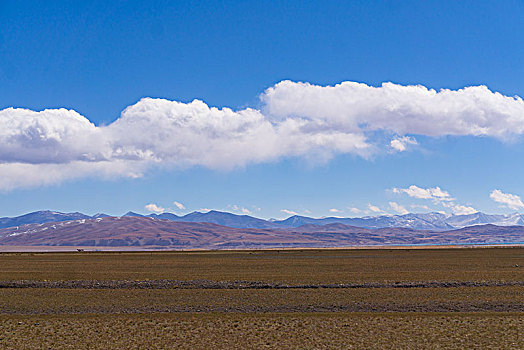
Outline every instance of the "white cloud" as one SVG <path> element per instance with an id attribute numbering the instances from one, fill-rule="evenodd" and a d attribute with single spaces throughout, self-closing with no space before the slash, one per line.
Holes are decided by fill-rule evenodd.
<path id="1" fill-rule="evenodd" d="M 398 213 L 402 215 L 408 214 L 409 212 L 406 208 L 399 204 L 395 202 L 389 202 L 390 207 L 395 211 Z"/>
<path id="2" fill-rule="evenodd" d="M 413 204 L 409 206 L 413 209 L 422 209 L 427 211 L 431 209 L 426 205 L 423 205 Z"/>
<path id="3" fill-rule="evenodd" d="M 108 150 L 105 146 L 104 141 L 99 129 L 88 120 L 73 110 L 61 109 L 50 109 L 37 112 L 25 109 L 8 108 L 0 111 L 0 163 L 8 164 L 12 163 L 29 164 L 62 164 L 77 161 L 95 162 L 106 160 Z"/>
<path id="4" fill-rule="evenodd" d="M 136 178 L 141 177 L 144 169 L 144 164 L 132 161 L 128 162 L 118 160 L 111 162 L 107 161 L 97 162 L 88 162 L 76 161 L 65 164 L 39 164 L 17 163 L 0 163 L 0 190 L 11 190 L 16 188 L 55 185 L 63 181 L 75 179 L 79 177 L 94 177 L 106 179 L 110 179 L 116 177 L 121 177 Z"/>
<path id="5" fill-rule="evenodd" d="M 196 100 L 188 104 L 160 99 L 145 98 L 134 105 L 126 108 L 119 119 L 107 127 L 111 137 L 115 157 L 130 159 L 140 158 L 157 162 L 169 162 L 184 166 L 200 165 L 214 169 L 229 169 L 251 163 L 267 162 L 284 157 L 295 156 L 324 158 L 328 159 L 335 153 L 352 153 L 364 155 L 369 147 L 363 135 L 333 130 L 319 130 L 307 128 L 307 122 L 292 117 L 279 121 L 271 121 L 258 110 L 248 109 L 236 111 L 226 108 L 220 109 L 207 106 L 204 102 Z"/>
<path id="6" fill-rule="evenodd" d="M 334 208 L 329 209 L 330 212 L 335 213 L 342 213 L 342 211 L 338 209 Z"/>
<path id="7" fill-rule="evenodd" d="M 285 209 L 281 209 L 281 212 L 285 213 L 289 215 L 300 215 L 297 212 L 290 210 Z"/>
<path id="8" fill-rule="evenodd" d="M 147 204 L 144 208 L 150 212 L 158 213 L 162 213 L 166 210 L 165 209 L 153 203 L 149 204 Z"/>
<path id="9" fill-rule="evenodd" d="M 500 190 L 496 189 L 491 192 L 490 197 L 492 199 L 496 202 L 500 203 L 505 206 L 509 208 L 514 210 L 518 210 L 522 208 L 524 208 L 524 204 L 519 196 L 514 194 L 504 193 Z"/>
<path id="10" fill-rule="evenodd" d="M 398 152 L 402 152 L 407 150 L 409 146 L 413 145 L 417 145 L 419 143 L 414 138 L 407 136 L 403 136 L 405 137 L 397 137 L 391 140 L 390 145 L 390 146 L 393 150 Z"/>
<path id="11" fill-rule="evenodd" d="M 512 134 L 524 134 L 524 101 L 519 96 L 511 97 L 490 91 L 486 86 L 472 86 L 457 90 L 444 89 L 437 91 L 420 85 L 412 86 L 404 86 L 392 83 L 383 83 L 379 88 L 360 83 L 348 81 L 332 86 L 320 86 L 301 82 L 283 81 L 266 90 L 261 98 L 265 102 L 268 113 L 277 117 L 284 118 L 292 116 L 306 119 L 319 128 L 342 130 L 355 133 L 365 131 L 385 130 L 400 135 L 413 134 L 430 136 L 453 135 L 484 135 L 502 138 Z"/>
<path id="12" fill-rule="evenodd" d="M 442 202 L 441 204 L 446 208 L 450 208 L 454 215 L 464 215 L 473 214 L 479 211 L 470 206 L 462 205 L 457 204 L 453 202 Z"/>
<path id="13" fill-rule="evenodd" d="M 182 203 L 175 201 L 172 203 L 180 210 L 185 210 L 186 208 Z"/>
<path id="14" fill-rule="evenodd" d="M 226 207 L 230 208 L 230 210 L 243 213 L 244 214 L 252 214 L 252 211 L 244 207 L 234 204 L 233 205 L 229 205 Z M 254 208 L 258 211 L 260 211 L 260 208 Z"/>
<path id="15" fill-rule="evenodd" d="M 279 121 L 272 121 L 257 110 L 248 108 L 240 111 L 210 107 L 201 101 L 196 100 L 190 103 L 183 103 L 161 99 L 145 98 L 123 111 L 121 117 L 108 126 L 95 126 L 76 112 L 63 109 L 38 112 L 10 108 L 0 111 L 0 175 L 3 180 L 0 184 L 2 190 L 60 182 L 66 179 L 97 175 L 99 168 L 104 167 L 104 174 L 119 176 L 140 176 L 151 167 L 157 165 L 183 167 L 198 165 L 214 169 L 231 169 L 253 163 L 273 161 L 285 157 L 301 157 L 324 161 L 339 153 L 351 153 L 365 156 L 372 151 L 364 135 L 333 130 L 309 129 L 306 121 L 294 117 Z M 34 170 L 27 181 L 11 174 L 19 172 L 20 165 L 32 164 L 39 169 L 41 164 L 61 164 L 60 170 L 69 175 L 50 174 Z"/>
<path id="16" fill-rule="evenodd" d="M 465 215 L 477 213 L 478 211 L 472 207 L 468 206 L 460 205 L 453 205 L 450 207 L 455 215 Z"/>
<path id="17" fill-rule="evenodd" d="M 455 199 L 447 191 L 443 190 L 439 187 L 429 188 L 422 188 L 412 185 L 407 188 L 393 188 L 391 192 L 398 194 L 406 194 L 413 198 L 431 200 L 433 201 L 433 203 L 442 205 L 443 207 L 451 209 L 452 213 L 458 215 L 463 215 L 472 214 L 478 212 L 477 210 L 472 207 L 455 203 Z M 423 206 L 424 209 L 430 209 L 426 206 Z"/>
<path id="18" fill-rule="evenodd" d="M 524 133 L 524 101 L 519 97 L 510 97 L 494 92 L 483 86 L 469 87 L 458 90 L 432 90 L 422 86 L 404 86 L 388 83 L 375 87 L 353 82 L 346 82 L 333 86 L 321 86 L 283 81 L 268 89 L 260 96 L 264 104 L 261 110 L 248 108 L 236 111 L 226 108 L 210 107 L 198 99 L 188 103 L 159 99 L 145 98 L 125 109 L 116 121 L 106 126 L 96 126 L 83 116 L 72 110 L 62 109 L 50 109 L 37 112 L 20 108 L 8 108 L 0 111 L 0 190 L 54 184 L 67 180 L 88 176 L 119 177 L 140 177 L 153 166 L 184 167 L 201 166 L 213 169 L 230 169 L 256 163 L 275 161 L 287 157 L 298 157 L 323 162 L 338 154 L 351 154 L 368 157 L 384 148 L 373 136 L 376 131 L 396 135 L 389 145 L 392 150 L 404 151 L 417 142 L 411 135 L 439 136 L 444 135 L 485 135 L 501 138 Z"/>
<path id="19" fill-rule="evenodd" d="M 393 193 L 398 194 L 404 193 L 411 197 L 421 199 L 432 199 L 438 201 L 450 201 L 454 200 L 447 191 L 442 190 L 440 187 L 428 188 L 421 188 L 415 185 L 412 185 L 407 188 L 392 188 Z"/>
<path id="20" fill-rule="evenodd" d="M 373 212 L 375 213 L 379 213 L 383 211 L 378 207 L 374 205 L 370 204 L 368 204 L 368 209 Z"/>
<path id="21" fill-rule="evenodd" d="M 359 209 L 354 207 L 350 207 L 348 208 L 352 213 L 356 214 L 360 214 L 362 211 Z"/>
<path id="22" fill-rule="evenodd" d="M 446 201 L 454 200 L 452 199 L 447 191 L 445 191 L 441 190 L 440 187 L 434 187 L 436 188 L 428 189 L 430 192 L 434 199 Z"/>

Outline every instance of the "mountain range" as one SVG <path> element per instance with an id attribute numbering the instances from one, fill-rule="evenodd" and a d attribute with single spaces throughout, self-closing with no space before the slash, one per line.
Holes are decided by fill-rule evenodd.
<path id="1" fill-rule="evenodd" d="M 308 224 L 299 227 L 263 229 L 253 228 L 236 228 L 202 222 L 178 222 L 150 217 L 125 216 L 121 217 L 103 217 L 24 225 L 0 229 L 0 246 L 60 246 L 83 247 L 135 247 L 132 249 L 235 249 L 258 248 L 323 247 L 414 245 L 512 244 L 524 242 L 524 226 L 508 226 L 482 225 L 447 231 L 437 231 L 415 230 L 408 228 L 389 228 L 371 229 L 336 223 L 322 225 Z"/>
<path id="2" fill-rule="evenodd" d="M 342 218 L 336 217 L 314 218 L 295 215 L 283 220 L 266 220 L 246 215 L 239 215 L 231 213 L 212 210 L 208 212 L 194 212 L 181 216 L 171 213 L 154 214 L 144 215 L 131 212 L 126 213 L 121 217 L 146 217 L 177 222 L 196 222 L 209 223 L 236 228 L 276 229 L 281 228 L 294 228 L 311 224 L 316 225 L 341 224 L 370 229 L 385 228 L 408 228 L 416 230 L 446 231 L 470 226 L 490 224 L 501 226 L 524 226 L 524 215 L 518 213 L 503 215 L 492 215 L 479 212 L 466 215 L 449 215 L 441 213 L 411 213 L 403 215 L 391 215 L 369 216 L 358 218 Z M 92 216 L 77 212 L 71 213 L 64 213 L 52 211 L 39 211 L 16 217 L 0 217 L 0 228 L 5 228 L 19 226 L 27 224 L 39 224 L 63 221 L 101 218 L 110 216 L 105 214 L 96 214 Z"/>

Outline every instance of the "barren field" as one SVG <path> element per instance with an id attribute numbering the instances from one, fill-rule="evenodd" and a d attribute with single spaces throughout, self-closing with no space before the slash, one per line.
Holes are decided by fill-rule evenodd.
<path id="1" fill-rule="evenodd" d="M 121 253 L 0 253 L 0 348 L 16 349 L 65 348 L 324 348 L 495 348 L 520 349 L 524 347 L 524 248 L 469 248 L 465 249 L 341 250 L 319 250 Z"/>
<path id="2" fill-rule="evenodd" d="M 126 252 L 44 253 L 0 253 L 0 281 L 13 280 L 46 280 L 51 281 L 80 280 L 169 280 L 256 281 L 288 283 L 342 283 L 426 281 L 523 281 L 524 248 L 462 248 L 458 249 L 324 250 L 318 249 L 302 250 L 176 252 Z M 513 266 L 520 265 L 520 269 Z"/>
<path id="3" fill-rule="evenodd" d="M 159 349 L 171 348 L 192 349 L 258 349 L 262 348 L 285 349 L 320 349 L 324 348 L 345 349 L 522 349 L 522 328 L 524 323 L 522 314 L 497 314 L 483 313 L 479 314 L 367 313 L 310 313 L 254 314 L 233 313 L 219 314 L 200 313 L 196 314 L 165 314 L 46 316 L 0 316 L 1 347 L 8 349 Z"/>

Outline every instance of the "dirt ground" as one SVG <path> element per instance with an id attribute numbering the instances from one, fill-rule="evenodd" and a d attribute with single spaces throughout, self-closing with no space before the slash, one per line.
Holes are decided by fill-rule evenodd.
<path id="1" fill-rule="evenodd" d="M 524 339 L 524 248 L 484 248 L 480 249 L 376 250 L 344 250 L 240 251 L 234 252 L 6 253 L 0 254 L 0 349 L 74 349 L 251 348 L 316 349 L 320 348 L 363 349 L 461 349 L 466 348 L 523 349 Z"/>
<path id="2" fill-rule="evenodd" d="M 280 314 L 205 313 L 199 314 L 72 315 L 62 316 L 0 316 L 0 347 L 7 349 L 165 349 L 169 348 L 192 349 L 258 349 L 262 348 L 283 349 L 320 349 L 324 348 L 343 349 L 522 349 L 524 318 L 521 314 L 500 314 L 482 313 L 478 314 L 370 313 L 286 313 Z"/>

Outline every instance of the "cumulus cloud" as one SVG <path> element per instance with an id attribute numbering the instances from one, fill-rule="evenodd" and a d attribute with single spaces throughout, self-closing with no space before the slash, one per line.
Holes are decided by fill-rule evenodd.
<path id="1" fill-rule="evenodd" d="M 152 203 L 145 205 L 145 209 L 149 211 L 150 212 L 158 213 L 162 213 L 166 210 L 165 209 L 153 203 Z"/>
<path id="2" fill-rule="evenodd" d="M 291 210 L 285 209 L 281 209 L 281 213 L 282 212 L 289 215 L 300 215 L 296 212 Z"/>
<path id="3" fill-rule="evenodd" d="M 368 209 L 373 212 L 375 213 L 379 213 L 383 211 L 378 207 L 374 205 L 370 204 L 368 204 Z"/>
<path id="4" fill-rule="evenodd" d="M 145 98 L 134 105 L 126 108 L 119 119 L 106 128 L 112 142 L 113 157 L 128 159 L 143 159 L 159 162 L 169 162 L 181 165 L 200 165 L 215 169 L 229 169 L 251 163 L 257 163 L 275 160 L 281 157 L 296 156 L 312 156 L 328 158 L 337 153 L 349 153 L 364 154 L 369 147 L 363 135 L 332 130 L 310 130 L 304 121 L 292 118 L 286 119 L 279 122 L 272 122 L 259 111 L 250 108 L 234 112 L 228 108 L 219 109 L 207 106 L 204 102 L 196 100 L 188 104 L 160 99 Z"/>
<path id="5" fill-rule="evenodd" d="M 252 212 L 248 209 L 247 208 L 236 205 L 228 205 L 228 207 L 232 209 L 234 211 L 240 212 L 244 214 L 252 214 Z"/>
<path id="6" fill-rule="evenodd" d="M 355 207 L 349 207 L 349 209 L 348 207 L 349 211 L 355 214 L 359 214 L 363 211 Z"/>
<path id="7" fill-rule="evenodd" d="M 415 185 L 412 185 L 407 188 L 392 188 L 393 193 L 398 194 L 404 193 L 411 197 L 421 199 L 432 199 L 438 201 L 450 201 L 454 200 L 447 191 L 443 191 L 440 187 L 428 188 L 422 188 Z"/>
<path id="8" fill-rule="evenodd" d="M 473 214 L 478 212 L 477 210 L 470 206 L 460 205 L 453 204 L 448 207 L 451 208 L 454 215 L 466 215 Z"/>
<path id="9" fill-rule="evenodd" d="M 52 176 L 37 170 L 27 175 L 27 181 L 12 175 L 0 185 L 0 190 L 59 182 L 64 179 L 96 175 L 100 167 L 104 167 L 104 174 L 120 176 L 140 176 L 152 166 L 159 165 L 186 167 L 198 165 L 210 168 L 227 170 L 253 163 L 273 161 L 285 157 L 301 157 L 324 161 L 339 153 L 350 153 L 366 156 L 371 148 L 364 135 L 341 131 L 308 129 L 306 121 L 290 118 L 280 121 L 272 121 L 256 109 L 247 109 L 236 111 L 226 108 L 220 109 L 207 106 L 204 102 L 196 100 L 190 103 L 147 98 L 125 109 L 119 119 L 107 126 L 95 126 L 77 112 L 63 109 L 38 112 L 22 109 L 9 108 L 0 112 L 0 176 L 5 179 L 11 174 L 19 172 L 20 165 L 59 164 L 67 176 Z M 89 171 L 77 171 L 78 167 Z"/>
<path id="10" fill-rule="evenodd" d="M 519 196 L 514 194 L 504 193 L 500 190 L 496 189 L 496 190 L 491 191 L 490 198 L 496 202 L 501 203 L 502 205 L 514 210 L 518 210 L 524 208 L 524 204 Z"/>
<path id="11" fill-rule="evenodd" d="M 8 108 L 0 111 L 0 163 L 43 164 L 61 164 L 76 161 L 96 162 L 106 160 L 107 155 L 103 137 L 101 137 L 99 128 L 75 111 L 65 109 L 45 110 L 37 112 L 26 109 Z"/>
<path id="12" fill-rule="evenodd" d="M 457 90 L 442 89 L 438 91 L 420 85 L 412 86 L 404 86 L 392 83 L 383 83 L 379 88 L 360 83 L 348 81 L 332 86 L 320 86 L 301 82 L 283 81 L 266 90 L 262 97 L 270 114 L 283 118 L 292 116 L 309 120 L 319 128 L 342 130 L 358 133 L 364 130 L 386 130 L 399 135 L 413 134 L 430 136 L 455 135 L 493 136 L 501 138 L 513 134 L 524 134 L 524 101 L 519 96 L 511 97 L 490 91 L 486 86 L 472 86 Z"/>
<path id="13" fill-rule="evenodd" d="M 409 212 L 406 208 L 399 204 L 395 202 L 389 202 L 390 207 L 396 212 L 402 215 L 408 214 Z"/>
<path id="14" fill-rule="evenodd" d="M 50 109 L 39 111 L 17 108 L 8 108 L 0 111 L 0 190 L 51 184 L 84 176 L 129 177 L 140 177 L 150 168 L 158 165 L 181 168 L 195 166 L 226 170 L 253 164 L 273 161 L 288 157 L 298 157 L 323 162 L 339 154 L 351 154 L 367 158 L 384 148 L 380 137 L 373 137 L 378 132 L 394 136 L 389 145 L 390 149 L 401 152 L 418 143 L 413 136 L 470 135 L 483 135 L 501 138 L 524 133 L 524 101 L 519 97 L 507 97 L 482 86 L 467 87 L 459 90 L 434 90 L 421 86 L 405 86 L 389 83 L 376 87 L 354 82 L 346 82 L 333 86 L 319 86 L 306 83 L 283 81 L 268 89 L 261 95 L 262 106 L 261 110 L 250 108 L 238 110 L 211 107 L 199 100 L 186 103 L 161 99 L 145 98 L 125 109 L 117 120 L 107 126 L 97 126 L 75 111 L 66 109 Z"/>
<path id="15" fill-rule="evenodd" d="M 180 210 L 185 210 L 186 208 L 183 204 L 177 201 L 174 201 L 173 204 Z"/>
<path id="16" fill-rule="evenodd" d="M 334 208 L 332 208 L 328 210 L 332 213 L 341 213 L 342 211 L 338 209 Z"/>
<path id="17" fill-rule="evenodd" d="M 390 145 L 390 146 L 394 151 L 399 152 L 403 152 L 407 150 L 409 146 L 418 144 L 416 140 L 416 139 L 413 138 L 408 136 L 403 136 L 405 137 L 397 137 L 391 140 Z"/>
<path id="18" fill-rule="evenodd" d="M 415 185 L 412 185 L 407 188 L 393 188 L 391 192 L 398 194 L 406 194 L 410 197 L 419 199 L 432 200 L 433 202 L 451 210 L 455 215 L 464 215 L 476 213 L 478 211 L 472 207 L 455 203 L 455 199 L 446 191 L 437 186 L 432 188 L 422 188 Z M 419 206 L 418 207 L 429 209 L 427 206 Z M 417 206 L 413 205 L 410 207 L 414 208 Z"/>

